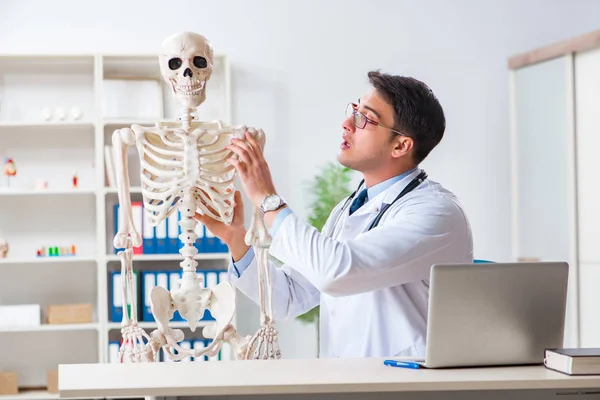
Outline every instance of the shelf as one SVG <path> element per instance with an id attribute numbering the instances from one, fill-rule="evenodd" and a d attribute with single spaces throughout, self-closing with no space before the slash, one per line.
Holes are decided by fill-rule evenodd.
<path id="1" fill-rule="evenodd" d="M 109 194 L 117 194 L 117 188 L 109 187 L 105 187 L 104 189 L 104 193 Z M 130 191 L 129 189 L 130 194 L 138 193 L 142 193 L 142 188 L 140 187 L 130 187 Z"/>
<path id="2" fill-rule="evenodd" d="M 169 327 L 174 328 L 180 329 L 185 328 L 189 328 L 188 321 L 173 321 L 169 323 Z M 138 324 L 141 328 L 148 329 L 153 329 L 157 328 L 157 323 L 153 322 L 138 322 Z M 121 323 L 109 322 L 108 327 L 109 330 L 121 330 Z M 202 328 L 212 322 L 214 323 L 216 321 L 199 321 L 197 324 L 197 328 Z"/>
<path id="3" fill-rule="evenodd" d="M 93 190 L 86 190 L 88 189 L 78 190 L 73 189 L 61 190 L 57 189 L 57 190 L 50 189 L 38 190 L 25 190 L 15 189 L 13 190 L 4 188 L 0 188 L 0 196 L 38 196 L 61 195 L 95 195 L 96 192 Z"/>
<path id="4" fill-rule="evenodd" d="M 42 324 L 41 326 L 25 327 L 4 328 L 0 328 L 0 333 L 21 332 L 45 332 L 68 331 L 98 330 L 99 326 L 97 323 L 81 323 L 79 324 Z"/>
<path id="5" fill-rule="evenodd" d="M 56 263 L 81 263 L 96 262 L 96 258 L 91 257 L 65 256 L 46 256 L 48 257 L 24 258 L 9 258 L 0 259 L 0 264 L 33 264 Z"/>
<path id="6" fill-rule="evenodd" d="M 21 390 L 18 394 L 12 395 L 0 395 L 0 400 L 51 400 L 60 399 L 59 394 L 49 393 L 48 391 L 39 389 L 41 390 Z M 101 397 L 79 397 L 77 399 L 98 399 Z M 133 397 L 118 397 L 121 398 L 135 398 Z M 139 399 L 141 397 L 134 397 Z"/>
<path id="7" fill-rule="evenodd" d="M 78 356 L 57 346 L 44 344 L 48 340 L 67 343 L 63 347 L 69 349 L 84 348 L 88 362 L 107 362 L 110 358 L 106 341 L 121 337 L 120 324 L 110 321 L 112 283 L 106 277 L 111 272 L 120 270 L 120 257 L 114 253 L 114 208 L 118 193 L 116 187 L 106 187 L 105 145 L 112 146 L 112 133 L 117 129 L 138 125 L 146 127 L 180 125 L 181 109 L 169 86 L 162 78 L 157 53 L 147 54 L 25 55 L 0 55 L 0 76 L 3 98 L 0 120 L 0 157 L 14 159 L 18 172 L 7 189 L 5 180 L 0 179 L 0 202 L 7 203 L 0 215 L 0 237 L 9 241 L 10 249 L 7 258 L 0 258 L 0 299 L 7 304 L 39 304 L 43 307 L 51 304 L 84 302 L 93 304 L 95 323 L 54 325 L 45 324 L 35 327 L 0 329 L 0 338 L 38 336 L 42 342 L 20 350 L 7 342 L 0 352 L 0 371 L 10 365 L 25 384 L 18 395 L 0 396 L 0 400 L 15 399 L 60 399 L 60 395 L 48 393 L 45 387 L 46 366 Z M 198 121 L 222 120 L 225 125 L 230 121 L 231 97 L 230 69 L 226 55 L 216 55 L 206 101 L 194 114 Z M 159 85 L 157 103 L 157 112 L 149 113 L 143 103 L 146 99 L 128 85 L 121 87 L 108 79 L 120 77 L 145 78 L 155 77 Z M 179 264 L 185 258 L 177 252 L 169 254 L 152 254 L 134 255 L 133 260 L 140 270 L 180 269 Z M 30 243 L 48 243 L 77 243 L 77 256 L 37 257 Z M 132 201 L 139 201 L 143 196 L 140 178 L 139 156 L 135 147 L 127 149 Z M 225 270 L 230 262 L 230 253 L 200 253 L 194 257 L 201 266 L 197 269 Z M 141 112 L 129 113 L 126 107 L 131 98 L 143 101 L 133 108 Z M 187 322 L 174 321 L 169 326 L 190 332 Z M 71 181 L 74 171 L 79 175 L 79 189 L 72 189 Z M 152 330 L 158 326 L 153 322 L 139 322 L 142 328 Z M 57 118 L 57 108 L 62 108 L 67 116 L 62 121 Z M 42 181 L 48 182 L 48 189 L 37 190 L 36 183 Z M 83 112 L 77 121 L 73 116 L 74 107 Z M 119 112 L 109 114 L 105 100 Z M 200 331 L 210 321 L 198 321 Z M 77 287 L 72 286 L 73 275 L 77 277 Z M 49 110 L 52 118 L 44 119 Z"/>
<path id="8" fill-rule="evenodd" d="M 44 390 L 31 390 L 29 391 L 25 390 L 15 395 L 0 395 L 0 400 L 44 400 L 59 399 L 59 394 L 50 393 Z"/>
<path id="9" fill-rule="evenodd" d="M 93 128 L 94 124 L 90 122 L 72 121 L 33 121 L 29 122 L 25 121 L 0 121 L 0 128 L 4 127 L 8 127 L 15 128 L 13 127 L 32 128 L 54 128 L 58 127 L 73 128 Z"/>
<path id="10" fill-rule="evenodd" d="M 155 126 L 156 122 L 170 122 L 168 121 L 155 121 L 145 120 L 125 119 L 120 120 L 107 120 L 103 121 L 104 126 L 111 126 L 129 127 L 135 124 L 145 126 Z"/>
<path id="11" fill-rule="evenodd" d="M 133 261 L 182 261 L 184 257 L 177 253 L 178 254 L 151 254 L 133 255 Z M 199 253 L 193 258 L 196 260 L 229 260 L 230 258 L 229 253 Z M 107 261 L 120 261 L 120 257 L 117 255 L 107 255 Z"/>

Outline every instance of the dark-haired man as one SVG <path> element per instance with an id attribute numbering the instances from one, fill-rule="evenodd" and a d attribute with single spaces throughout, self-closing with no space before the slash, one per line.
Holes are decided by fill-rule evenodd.
<path id="1" fill-rule="evenodd" d="M 341 164 L 360 172 L 364 179 L 354 195 L 337 205 L 320 232 L 296 216 L 277 194 L 266 161 L 256 141 L 248 134 L 249 145 L 237 139 L 229 146 L 240 158 L 229 160 L 238 171 L 245 193 L 255 206 L 261 207 L 273 238 L 270 253 L 283 262 L 282 266 L 270 265 L 273 285 L 275 319 L 294 317 L 320 304 L 321 357 L 366 357 L 425 356 L 430 266 L 436 263 L 473 263 L 472 236 L 468 220 L 456 197 L 438 183 L 429 180 L 419 165 L 442 139 L 445 129 L 445 116 L 438 99 L 424 83 L 409 77 L 395 76 L 374 71 L 367 74 L 372 88 L 356 102 L 348 105 L 338 159 Z M 253 251 L 244 242 L 245 230 L 241 195 L 236 193 L 235 219 L 229 227 L 206 216 L 196 216 L 213 233 L 227 243 L 234 261 L 229 270 L 230 279 L 246 295 L 258 302 L 257 267 Z"/>

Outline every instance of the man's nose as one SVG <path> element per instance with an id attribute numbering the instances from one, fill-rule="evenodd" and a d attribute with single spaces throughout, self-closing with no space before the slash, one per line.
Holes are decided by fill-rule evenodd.
<path id="1" fill-rule="evenodd" d="M 343 129 L 347 132 L 353 133 L 355 131 L 355 127 L 352 121 L 353 116 L 350 116 L 345 119 L 342 124 Z"/>
<path id="2" fill-rule="evenodd" d="M 186 68 L 183 75 L 185 77 L 190 77 L 190 79 L 193 75 L 193 73 L 191 69 L 190 68 Z"/>

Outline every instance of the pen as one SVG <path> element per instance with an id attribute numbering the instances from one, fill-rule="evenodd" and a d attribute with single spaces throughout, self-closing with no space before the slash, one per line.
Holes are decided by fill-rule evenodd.
<path id="1" fill-rule="evenodd" d="M 384 365 L 395 367 L 418 369 L 420 368 L 420 364 L 412 362 L 393 360 L 384 360 Z"/>

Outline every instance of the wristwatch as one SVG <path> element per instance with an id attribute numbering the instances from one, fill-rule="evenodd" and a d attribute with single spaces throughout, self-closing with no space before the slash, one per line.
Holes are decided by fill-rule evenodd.
<path id="1" fill-rule="evenodd" d="M 263 214 L 270 211 L 274 211 L 278 209 L 286 204 L 285 200 L 280 196 L 276 194 L 270 194 L 265 197 L 262 202 L 260 206 L 260 210 Z"/>

